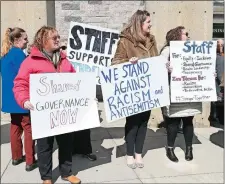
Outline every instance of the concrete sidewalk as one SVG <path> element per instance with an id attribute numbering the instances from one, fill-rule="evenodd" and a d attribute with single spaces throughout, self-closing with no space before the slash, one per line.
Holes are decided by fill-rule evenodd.
<path id="1" fill-rule="evenodd" d="M 195 133 L 193 149 L 194 149 L 194 160 L 190 162 L 185 161 L 184 156 L 185 145 L 183 135 L 180 133 L 177 139 L 175 152 L 180 161 L 178 163 L 174 163 L 168 160 L 165 154 L 166 133 L 164 128 L 158 129 L 148 129 L 147 135 L 144 148 L 144 154 L 145 168 L 132 170 L 126 166 L 125 154 L 124 129 L 124 120 L 109 124 L 104 121 L 104 112 L 101 113 L 102 123 L 102 127 L 93 129 L 91 133 L 93 152 L 97 155 L 98 160 L 94 162 L 89 161 L 81 156 L 74 156 L 73 161 L 73 173 L 79 177 L 83 183 L 167 183 L 223 183 L 223 158 L 224 136 L 224 130 L 221 128 L 216 128 L 212 127 L 208 128 L 196 128 Z M 2 117 L 1 128 L 1 183 L 41 183 L 40 176 L 37 168 L 31 172 L 25 172 L 25 162 L 17 166 L 12 166 L 11 162 L 11 158 L 9 130 L 10 125 L 8 116 Z M 67 183 L 61 180 L 58 169 L 58 153 L 56 148 L 53 155 L 53 178 L 56 183 Z M 100 104 L 100 108 L 102 108 L 102 104 Z"/>

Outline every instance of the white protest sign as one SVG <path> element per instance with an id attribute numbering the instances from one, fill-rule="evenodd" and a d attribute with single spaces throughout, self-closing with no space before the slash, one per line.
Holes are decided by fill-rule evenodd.
<path id="1" fill-rule="evenodd" d="M 217 100 L 215 80 L 216 45 L 217 45 L 216 41 L 171 41 L 170 44 L 170 57 L 171 65 L 173 69 L 171 75 L 171 102 L 196 102 L 215 101 Z"/>
<path id="2" fill-rule="evenodd" d="M 87 74 L 83 73 L 49 73 L 47 74 L 34 74 L 30 75 L 30 100 L 34 107 L 34 109 L 31 113 L 32 136 L 34 140 L 35 139 L 57 135 L 81 130 L 88 129 L 100 126 L 97 104 L 95 100 L 96 90 L 95 77 L 95 73 L 89 73 L 87 78 Z"/>
<path id="3" fill-rule="evenodd" d="M 104 68 L 101 72 L 100 78 L 101 80 L 104 103 L 107 121 L 110 122 L 126 117 L 143 112 L 156 108 L 166 106 L 170 104 L 169 94 L 168 79 L 168 74 L 165 63 L 166 59 L 162 56 L 158 56 L 139 60 L 137 64 L 132 64 L 129 62 L 122 64 L 112 66 L 108 68 Z"/>
<path id="4" fill-rule="evenodd" d="M 99 69 L 110 66 L 111 65 L 111 61 L 113 57 L 117 47 L 117 43 L 119 39 L 119 31 L 111 29 L 99 27 L 81 23 L 75 22 L 71 22 L 70 25 L 68 41 L 67 50 L 67 55 L 69 60 L 73 65 L 77 72 L 96 72 L 97 79 L 96 80 L 96 84 L 100 85 L 99 73 Z"/>

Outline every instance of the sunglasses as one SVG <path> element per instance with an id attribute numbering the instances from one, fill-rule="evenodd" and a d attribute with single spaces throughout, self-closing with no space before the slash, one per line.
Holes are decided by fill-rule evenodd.
<path id="1" fill-rule="evenodd" d="M 50 37 L 50 39 L 52 39 L 53 41 L 57 41 L 55 40 L 60 39 L 60 36 L 58 35 L 56 36 Z"/>
<path id="2" fill-rule="evenodd" d="M 66 50 L 67 48 L 67 46 L 61 46 L 62 51 L 63 50 Z"/>
<path id="3" fill-rule="evenodd" d="M 188 37 L 189 37 L 189 33 L 187 32 L 182 34 L 185 35 Z"/>

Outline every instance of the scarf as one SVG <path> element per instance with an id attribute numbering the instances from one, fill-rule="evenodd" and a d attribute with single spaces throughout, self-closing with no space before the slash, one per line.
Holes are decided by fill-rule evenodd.
<path id="1" fill-rule="evenodd" d="M 57 66 L 59 62 L 61 59 L 60 51 L 55 51 L 51 57 L 43 48 L 42 53 L 48 60 L 52 62 L 55 68 L 57 68 Z"/>

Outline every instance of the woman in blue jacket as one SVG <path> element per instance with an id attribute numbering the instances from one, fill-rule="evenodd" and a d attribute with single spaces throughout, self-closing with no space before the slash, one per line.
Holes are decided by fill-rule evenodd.
<path id="1" fill-rule="evenodd" d="M 36 161 L 34 156 L 35 152 L 34 147 L 34 141 L 32 140 L 31 125 L 30 120 L 29 111 L 21 108 L 19 106 L 15 100 L 14 95 L 12 90 L 13 88 L 13 82 L 17 74 L 21 64 L 26 57 L 23 51 L 27 46 L 28 40 L 26 32 L 22 29 L 17 27 L 15 28 L 7 28 L 4 39 L 2 43 L 1 62 L 2 87 L 2 112 L 10 113 L 11 119 L 10 135 L 12 158 L 12 164 L 17 165 L 21 163 L 26 159 L 26 171 L 30 171 L 37 167 Z M 21 137 L 24 130 L 24 141 L 25 151 L 26 157 L 23 156 L 23 146 Z"/>

